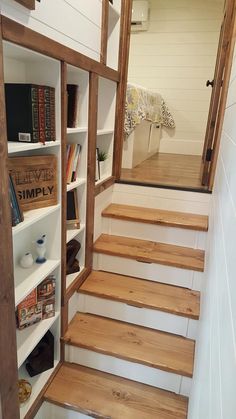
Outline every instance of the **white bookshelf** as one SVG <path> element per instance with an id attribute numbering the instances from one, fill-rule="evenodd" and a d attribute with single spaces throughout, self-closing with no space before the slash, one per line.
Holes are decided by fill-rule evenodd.
<path id="1" fill-rule="evenodd" d="M 116 70 L 118 69 L 119 46 L 120 32 L 120 22 L 121 4 L 121 0 L 113 0 L 113 4 L 109 3 L 108 26 L 108 31 L 107 54 L 107 66 L 108 66 Z"/>
<path id="2" fill-rule="evenodd" d="M 116 97 L 116 90 L 117 86 L 115 82 L 99 77 L 98 96 L 98 109 L 97 132 L 97 138 L 96 145 L 99 150 L 104 152 L 107 154 L 107 158 L 102 166 L 104 166 L 103 169 L 100 165 L 100 179 L 96 180 L 96 185 L 100 184 L 107 179 L 112 175 L 113 158 L 114 138 L 115 111 Z"/>
<path id="3" fill-rule="evenodd" d="M 85 264 L 86 229 L 86 214 L 87 192 L 87 164 L 88 142 L 88 115 L 89 93 L 89 73 L 76 67 L 69 65 L 67 67 L 67 84 L 77 84 L 79 87 L 78 102 L 77 125 L 75 128 L 67 128 L 67 144 L 81 144 L 81 150 L 77 179 L 73 182 L 67 184 L 67 192 L 75 190 L 77 195 L 80 223 L 80 229 L 67 229 L 66 242 L 67 244 L 70 240 L 74 239 L 80 242 L 81 246 L 76 259 L 79 261 L 80 271 L 66 276 L 66 289 L 78 278 L 84 268 Z"/>
<path id="4" fill-rule="evenodd" d="M 60 357 L 60 321 L 61 315 L 60 311 L 61 293 L 61 168 L 61 95 L 60 62 L 32 51 L 4 41 L 3 50 L 4 71 L 5 83 L 28 83 L 51 86 L 55 88 L 56 141 L 49 141 L 44 144 L 38 143 L 30 143 L 8 142 L 8 149 L 9 157 L 19 156 L 55 155 L 57 159 L 57 183 L 58 195 L 57 204 L 24 212 L 24 221 L 12 228 L 15 299 L 16 306 L 50 274 L 54 274 L 56 281 L 56 294 L 55 299 L 56 315 L 22 330 L 16 328 L 17 344 L 18 376 L 30 382 L 32 386 L 32 395 L 25 404 L 20 406 L 20 417 L 24 417 L 51 375 L 52 369 L 31 378 L 25 369 L 24 363 L 29 355 L 48 330 L 54 334 L 54 352 L 55 357 L 54 368 L 58 364 Z M 44 234 L 47 236 L 46 253 L 46 262 L 42 264 L 34 264 L 30 269 L 23 269 L 18 262 L 26 252 L 32 253 L 35 262 L 36 254 L 35 241 Z"/>

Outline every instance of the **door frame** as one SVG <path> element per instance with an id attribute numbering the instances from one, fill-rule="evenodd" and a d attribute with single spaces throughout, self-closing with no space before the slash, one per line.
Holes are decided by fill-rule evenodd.
<path id="1" fill-rule="evenodd" d="M 229 84 L 230 74 L 232 64 L 233 52 L 235 41 L 235 20 L 236 0 L 226 0 L 224 8 L 224 17 L 221 28 L 217 53 L 213 87 L 210 104 L 204 144 L 202 158 L 201 176 L 202 184 L 211 191 L 213 187 L 215 171 L 218 155 L 223 123 L 226 102 Z"/>
<path id="2" fill-rule="evenodd" d="M 236 0 L 225 0 L 225 5 L 224 10 L 230 10 L 232 15 L 231 26 L 228 35 L 228 41 L 226 49 L 225 60 L 224 81 L 218 95 L 218 111 L 216 115 L 214 133 L 212 141 L 213 146 L 209 170 L 208 178 L 206 186 L 201 188 L 211 192 L 213 188 L 220 143 L 226 103 L 232 64 L 234 47 L 236 39 Z M 126 28 L 127 32 L 123 38 L 123 43 L 121 35 L 122 53 L 122 61 L 120 61 L 120 74 L 122 83 L 120 83 L 119 98 L 119 125 L 116 131 L 116 138 L 115 142 L 116 146 L 114 173 L 117 182 L 121 178 L 122 157 L 124 137 L 123 126 L 125 111 L 125 101 L 128 71 L 130 39 L 131 18 L 132 0 L 126 0 L 127 4 L 126 5 Z M 205 140 L 203 150 L 206 150 L 206 138 Z M 226 46 L 222 45 L 222 49 Z M 129 8 L 129 14 L 127 11 Z"/>

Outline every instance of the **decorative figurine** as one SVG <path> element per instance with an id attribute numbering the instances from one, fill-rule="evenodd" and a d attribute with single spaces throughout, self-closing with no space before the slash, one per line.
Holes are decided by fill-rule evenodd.
<path id="1" fill-rule="evenodd" d="M 20 260 L 20 265 L 21 267 L 26 269 L 30 268 L 33 264 L 34 261 L 33 260 L 32 254 L 28 252 L 29 253 L 25 253 L 25 254 Z"/>
<path id="2" fill-rule="evenodd" d="M 45 258 L 46 250 L 46 235 L 44 235 L 36 241 L 36 251 L 38 255 L 38 257 L 36 259 L 36 263 L 41 264 L 46 262 L 46 256 Z"/>

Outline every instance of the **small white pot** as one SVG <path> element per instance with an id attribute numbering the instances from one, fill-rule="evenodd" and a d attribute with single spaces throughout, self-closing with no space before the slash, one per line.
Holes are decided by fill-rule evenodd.
<path id="1" fill-rule="evenodd" d="M 20 265 L 21 267 L 26 269 L 30 268 L 33 264 L 33 258 L 31 253 L 27 253 L 21 258 L 20 263 Z"/>

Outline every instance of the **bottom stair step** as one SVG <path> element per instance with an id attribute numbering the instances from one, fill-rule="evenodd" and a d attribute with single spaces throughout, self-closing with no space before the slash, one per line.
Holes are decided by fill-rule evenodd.
<path id="1" fill-rule="evenodd" d="M 63 363 L 52 382 L 47 389 L 44 397 L 46 401 L 53 403 L 65 408 L 85 414 L 94 418 L 109 419 L 107 418 L 118 419 L 187 419 L 188 398 L 170 392 L 159 389 L 95 370 L 77 365 L 78 364 Z"/>

